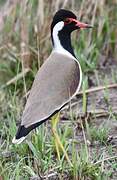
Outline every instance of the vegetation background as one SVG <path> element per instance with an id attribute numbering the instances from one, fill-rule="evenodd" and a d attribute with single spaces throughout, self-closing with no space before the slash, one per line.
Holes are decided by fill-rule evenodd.
<path id="1" fill-rule="evenodd" d="M 0 180 L 38 179 L 51 179 L 100 180 L 113 180 L 117 179 L 117 0 L 55 0 L 0 0 Z M 76 98 L 71 102 L 71 106 L 64 109 L 61 113 L 61 120 L 58 126 L 58 132 L 64 145 L 68 152 L 74 167 L 70 167 L 62 154 L 59 162 L 57 158 L 54 143 L 50 127 L 50 121 L 38 128 L 35 133 L 31 133 L 25 142 L 20 145 L 13 145 L 11 141 L 16 132 L 16 127 L 19 123 L 21 114 L 29 91 L 37 71 L 49 55 L 52 49 L 50 35 L 50 26 L 54 13 L 61 8 L 69 9 L 77 15 L 79 20 L 95 25 L 93 29 L 74 32 L 72 36 L 72 40 L 76 55 L 81 63 L 83 74 L 82 90 Z"/>

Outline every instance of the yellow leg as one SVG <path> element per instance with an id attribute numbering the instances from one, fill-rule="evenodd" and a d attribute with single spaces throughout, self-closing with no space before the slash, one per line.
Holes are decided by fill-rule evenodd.
<path id="1" fill-rule="evenodd" d="M 59 147 L 55 137 L 55 133 L 53 129 L 52 131 L 54 135 L 55 140 L 54 143 L 55 141 L 56 150 L 59 161 L 60 161 L 60 156 Z"/>
<path id="2" fill-rule="evenodd" d="M 66 151 L 63 146 L 57 133 L 56 126 L 59 120 L 59 112 L 58 114 L 52 117 L 52 130 L 55 140 L 55 144 L 58 157 L 59 161 L 60 160 L 60 156 L 59 147 L 60 147 L 64 154 L 67 160 L 71 167 L 72 166 L 73 166 L 70 160 Z"/>

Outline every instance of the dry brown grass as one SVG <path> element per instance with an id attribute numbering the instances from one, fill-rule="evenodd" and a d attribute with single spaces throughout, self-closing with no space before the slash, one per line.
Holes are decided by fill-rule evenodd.
<path id="1" fill-rule="evenodd" d="M 0 15 L 0 23 L 1 21 L 0 31 L 4 31 L 1 38 L 1 49 L 5 45 L 11 44 L 12 46 L 16 46 L 16 48 L 19 52 L 26 68 L 30 66 L 33 58 L 31 57 L 32 52 L 31 47 L 37 52 L 36 57 L 38 54 L 38 60 L 42 62 L 47 58 L 51 48 L 50 43 L 50 26 L 52 18 L 54 14 L 58 9 L 63 8 L 69 9 L 73 11 L 77 15 L 79 19 L 85 22 L 89 22 L 91 24 L 95 26 L 95 30 L 92 29 L 88 34 L 86 42 L 89 48 L 91 44 L 94 31 L 97 35 L 97 39 L 104 35 L 102 35 L 106 17 L 108 22 L 110 18 L 109 16 L 113 14 L 113 10 L 114 6 L 117 6 L 117 2 L 115 1 L 109 2 L 105 0 L 100 1 L 98 0 L 90 0 L 84 1 L 86 0 L 79 1 L 71 0 L 73 1 L 64 0 L 66 1 L 59 0 L 53 1 L 55 0 L 40 0 L 30 3 L 28 1 L 22 0 L 21 2 L 18 0 L 7 0 L 2 9 Z M 107 56 L 110 52 L 111 48 L 110 42 L 107 46 L 108 42 L 104 42 L 104 46 Z M 116 33 L 117 29 L 113 26 L 111 30 Z M 76 37 L 79 35 L 78 33 L 74 36 Z M 107 23 L 112 23 L 111 20 Z M 20 47 L 17 47 L 19 43 Z M 114 14 L 113 17 L 114 19 Z"/>

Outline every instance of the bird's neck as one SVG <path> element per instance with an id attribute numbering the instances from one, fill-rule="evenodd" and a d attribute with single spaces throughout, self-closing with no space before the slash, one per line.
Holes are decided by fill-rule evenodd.
<path id="1" fill-rule="evenodd" d="M 66 33 L 61 31 L 57 32 L 58 31 L 54 31 L 51 33 L 52 43 L 55 51 L 56 50 L 57 52 L 61 52 L 60 53 L 69 55 L 75 57 L 75 55 L 72 47 L 71 40 L 71 35 L 70 33 Z"/>

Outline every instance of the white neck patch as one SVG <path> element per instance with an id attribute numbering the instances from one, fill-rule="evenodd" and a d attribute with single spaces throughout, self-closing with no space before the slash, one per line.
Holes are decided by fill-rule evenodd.
<path id="1" fill-rule="evenodd" d="M 54 51 L 58 51 L 56 52 L 61 53 L 69 56 L 73 58 L 73 55 L 70 53 L 65 49 L 63 47 L 60 42 L 58 35 L 59 31 L 61 31 L 64 26 L 64 22 L 62 21 L 59 22 L 54 26 L 52 34 L 54 43 Z"/>
<path id="2" fill-rule="evenodd" d="M 61 31 L 64 26 L 64 22 L 62 21 L 59 22 L 54 26 L 52 36 L 53 34 L 54 48 L 55 49 L 57 49 L 58 50 L 62 48 L 58 35 L 59 31 Z"/>

